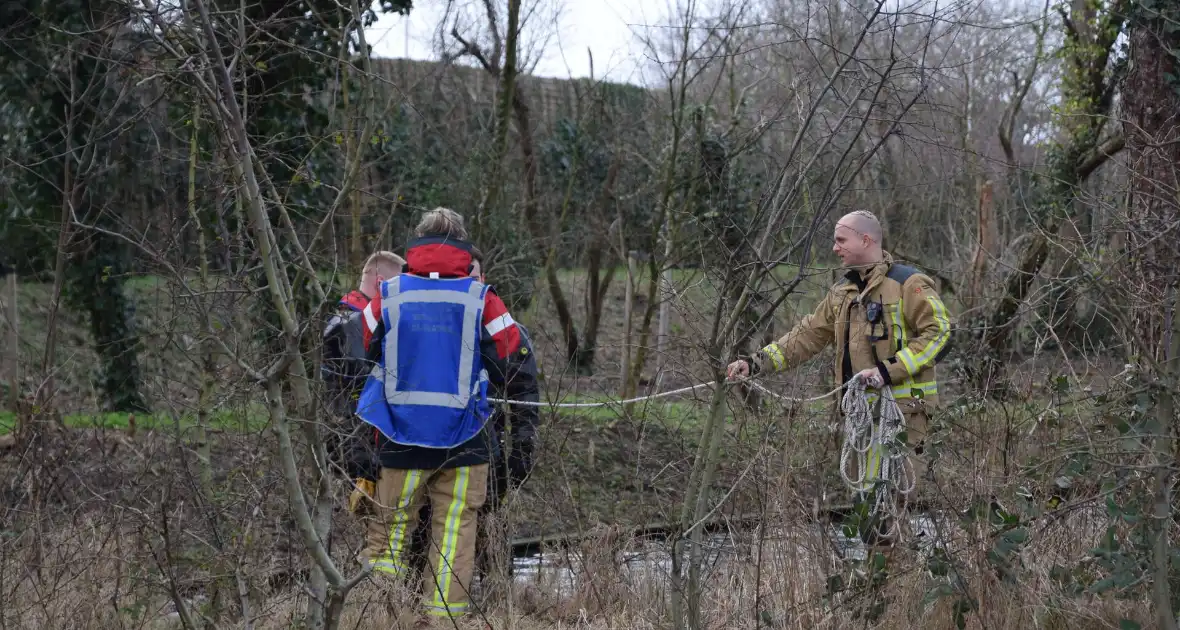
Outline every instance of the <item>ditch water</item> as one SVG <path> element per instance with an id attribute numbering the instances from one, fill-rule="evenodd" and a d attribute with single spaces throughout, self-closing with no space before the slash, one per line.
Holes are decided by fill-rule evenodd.
<path id="1" fill-rule="evenodd" d="M 529 585 L 559 595 L 569 595 L 577 589 L 584 564 L 580 552 L 572 549 L 535 553 L 513 559 L 513 582 L 519 586 Z M 671 542 L 648 538 L 635 541 L 627 549 L 616 554 L 615 565 L 631 584 L 647 581 L 665 584 L 672 569 Z M 705 549 L 704 566 L 714 566 L 722 561 L 738 559 L 749 554 L 750 541 L 737 541 L 734 535 L 712 534 L 703 539 Z M 832 552 L 847 561 L 864 561 L 868 555 L 868 549 L 860 537 L 848 537 L 840 526 L 831 525 L 824 527 L 824 534 Z M 939 544 L 935 519 L 922 515 L 909 519 L 911 530 L 919 534 L 919 549 L 926 555 L 945 544 Z"/>

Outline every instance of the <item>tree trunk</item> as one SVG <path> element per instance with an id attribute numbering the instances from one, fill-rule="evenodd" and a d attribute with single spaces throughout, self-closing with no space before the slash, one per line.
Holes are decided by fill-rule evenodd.
<path id="1" fill-rule="evenodd" d="M 670 262 L 672 258 L 674 240 L 673 235 L 673 219 L 670 214 L 665 221 L 665 231 L 664 268 L 660 276 L 659 305 L 656 352 L 657 358 L 655 381 L 655 389 L 658 390 L 662 381 L 665 368 L 668 359 L 667 355 L 670 332 L 671 302 L 673 294 L 673 273 Z"/>
<path id="2" fill-rule="evenodd" d="M 527 229 L 539 246 L 549 241 L 552 236 L 540 214 L 540 202 L 538 194 L 538 166 L 534 143 L 531 112 L 516 86 L 520 12 L 521 8 L 520 0 L 508 0 L 508 17 L 505 35 L 505 64 L 498 72 L 493 66 L 484 66 L 491 72 L 499 76 L 504 100 L 501 107 L 507 108 L 509 104 L 517 127 L 524 170 L 525 195 L 524 204 L 524 216 Z M 569 304 L 560 285 L 556 267 L 550 259 L 545 270 L 546 280 L 563 333 L 567 359 L 572 360 L 577 357 L 579 344 L 577 331 Z M 506 108 L 500 112 L 502 122 L 506 121 Z M 492 189 L 498 191 L 499 183 L 491 182 Z M 489 195 L 485 203 L 494 202 L 494 195 Z M 501 137 L 497 139 L 497 146 L 506 141 Z M 500 128 L 500 134 L 506 134 L 506 128 Z"/>
<path id="3" fill-rule="evenodd" d="M 1075 211 L 1074 216 L 1060 223 L 1057 235 L 1057 242 L 1065 247 L 1058 250 L 1058 258 L 1065 258 L 1059 265 L 1049 265 L 1057 270 L 1051 273 L 1047 294 L 1047 302 L 1043 317 L 1059 340 L 1065 342 L 1069 340 L 1083 343 L 1087 332 L 1084 327 L 1079 329 L 1077 311 L 1082 295 L 1082 288 L 1079 276 L 1082 271 L 1078 255 L 1086 255 L 1087 241 L 1077 224 L 1091 211 L 1088 207 L 1079 212 Z M 1075 204 L 1081 203 L 1075 199 Z"/>
<path id="4" fill-rule="evenodd" d="M 200 341 L 200 380 L 197 403 L 197 453 L 201 463 L 200 477 L 202 490 L 211 497 L 212 479 L 211 455 L 208 434 L 212 398 L 215 392 L 216 380 L 215 341 L 205 338 Z M 200 290 L 204 292 L 212 290 L 209 267 L 207 241 L 197 205 L 197 178 L 199 153 L 199 133 L 201 113 L 200 101 L 193 105 L 192 126 L 190 138 L 187 203 L 189 217 L 197 234 Z M 206 305 L 207 316 L 212 317 L 211 305 Z"/>
<path id="5" fill-rule="evenodd" d="M 73 179 L 71 142 L 73 121 L 72 114 L 68 112 L 66 138 L 67 146 L 66 155 L 63 159 L 63 196 L 54 271 L 54 280 L 46 327 L 46 337 L 44 353 L 42 359 L 41 374 L 45 381 L 44 385 L 39 388 L 34 405 L 45 410 L 51 405 L 55 392 L 56 357 L 58 322 L 65 284 L 67 262 L 73 238 L 71 217 L 77 194 Z"/>
<path id="6" fill-rule="evenodd" d="M 264 196 L 246 123 L 205 0 L 193 0 L 205 43 L 201 48 L 204 63 L 210 67 L 217 84 L 221 107 L 216 107 L 214 121 L 229 141 L 227 152 L 236 179 L 243 184 L 239 189 L 262 264 L 269 304 L 281 324 L 282 355 L 262 373 L 241 360 L 240 365 L 249 372 L 252 379 L 265 385 L 268 414 L 277 438 L 280 463 L 296 530 L 312 563 L 305 624 L 317 630 L 336 628 L 343 598 L 365 573 L 346 579 L 331 557 L 328 546 L 332 512 L 331 475 L 321 464 L 328 460 L 318 423 L 306 421 L 300 423 L 309 454 L 304 464 L 316 481 L 309 506 L 300 478 L 300 463 L 291 434 L 291 419 L 312 419 L 317 414 L 307 367 L 299 345 L 303 330 L 296 308 L 296 299 L 285 258 L 268 213 L 268 204 Z M 293 252 L 307 266 L 305 270 L 319 300 L 323 301 L 323 291 L 307 261 L 307 253 L 290 230 Z M 287 384 L 293 396 L 292 414 L 283 398 L 283 383 Z M 360 49 L 367 50 L 363 28 L 357 28 Z M 352 154 L 349 172 L 355 173 L 361 156 Z M 274 206 L 281 215 L 287 212 L 280 199 L 273 199 Z M 359 4 L 353 1 L 353 15 L 360 16 Z"/>
<path id="7" fill-rule="evenodd" d="M 349 248 L 348 265 L 350 273 L 355 273 L 358 279 L 366 256 L 362 219 L 363 211 L 360 195 L 360 188 L 358 186 L 349 192 L 350 220 Z M 352 77 L 349 64 L 341 63 L 339 67 L 343 75 L 341 83 L 343 114 L 347 122 L 343 135 L 345 155 L 352 155 L 354 150 L 354 143 L 362 143 L 367 141 L 356 137 L 355 120 L 350 105 L 350 96 L 349 83 Z"/>
<path id="8" fill-rule="evenodd" d="M 984 183 L 980 191 L 977 209 L 977 228 L 978 240 L 971 264 L 971 272 L 966 294 L 962 296 L 965 310 L 972 311 L 984 297 L 986 282 L 986 276 L 991 258 L 998 254 L 998 231 L 996 223 L 992 182 L 990 180 Z"/>
<path id="9" fill-rule="evenodd" d="M 1168 32 L 1161 20 L 1144 20 L 1131 31 L 1130 42 L 1133 69 L 1127 77 L 1125 96 L 1127 120 L 1124 124 L 1129 155 L 1129 165 L 1132 175 L 1128 233 L 1132 278 L 1139 282 L 1134 292 L 1138 300 L 1135 320 L 1142 351 L 1158 361 L 1163 359 L 1165 303 L 1169 285 L 1175 281 L 1177 254 L 1175 231 L 1170 225 L 1180 214 L 1180 175 L 1176 172 L 1180 159 L 1180 97 L 1168 78 L 1180 70 L 1170 56 L 1180 49 L 1180 36 Z"/>
<path id="10" fill-rule="evenodd" d="M 95 350 L 99 358 L 99 386 L 103 408 L 108 411 L 131 412 L 144 412 L 149 411 L 139 391 L 140 377 L 138 358 L 139 344 L 135 329 L 134 303 L 125 291 L 124 276 L 129 269 L 129 255 L 123 243 L 104 233 L 89 234 L 82 253 L 65 271 L 67 295 L 71 303 L 87 312 Z M 82 217 L 92 217 L 88 201 L 83 203 L 77 213 Z"/>
<path id="11" fill-rule="evenodd" d="M 575 365 L 580 370 L 592 374 L 597 348 L 597 336 L 601 326 L 605 297 L 617 271 L 613 264 L 602 270 L 603 256 L 607 248 L 602 238 L 595 236 L 587 253 L 587 272 L 588 282 L 585 294 L 586 320 L 583 335 L 583 339 Z"/>
<path id="12" fill-rule="evenodd" d="M 530 109 L 518 93 L 514 91 L 513 100 L 513 109 L 518 130 L 521 153 L 524 166 L 525 188 L 524 213 L 526 225 L 535 240 L 541 244 L 553 236 L 547 232 L 545 222 L 540 215 L 540 201 L 538 197 L 538 165 L 534 147 Z M 578 356 L 579 348 L 578 334 L 569 304 L 561 287 L 556 266 L 553 261 L 549 259 L 545 273 L 549 292 L 562 329 L 568 359 L 573 359 Z M 509 6 L 515 6 L 519 12 L 519 0 L 512 0 Z M 510 16 L 510 29 L 513 21 Z"/>
<path id="13" fill-rule="evenodd" d="M 1174 56 L 1180 52 L 1180 34 L 1174 27 L 1180 15 L 1175 5 L 1165 9 L 1143 6 L 1129 34 L 1131 67 L 1124 90 L 1126 117 L 1124 125 L 1131 173 L 1131 202 L 1128 209 L 1131 274 L 1135 335 L 1139 351 L 1165 386 L 1159 390 L 1152 441 L 1155 463 L 1155 493 L 1151 535 L 1153 539 L 1152 570 L 1153 599 L 1159 629 L 1177 630 L 1171 587 L 1169 534 L 1174 521 L 1172 493 L 1176 434 L 1174 387 L 1180 380 L 1180 369 L 1176 364 L 1180 350 L 1180 328 L 1177 321 L 1177 270 L 1180 263 L 1180 249 L 1176 245 L 1174 222 L 1180 211 L 1180 99 L 1175 79 L 1180 70 Z"/>
<path id="14" fill-rule="evenodd" d="M 584 295 L 586 310 L 586 321 L 583 333 L 583 342 L 574 361 L 575 367 L 582 373 L 592 374 L 597 347 L 597 336 L 600 328 L 606 293 L 616 273 L 616 266 L 610 265 L 602 275 L 602 266 L 604 254 L 609 250 L 609 228 L 604 229 L 595 229 L 588 245 L 587 260 L 587 288 Z M 605 217 L 610 203 L 614 201 L 614 186 L 619 169 L 619 160 L 615 159 L 610 167 L 599 198 L 599 216 Z"/>
<path id="15" fill-rule="evenodd" d="M 636 284 L 638 275 L 636 257 L 634 252 L 628 252 L 626 257 L 627 273 L 627 282 L 625 294 L 624 335 L 621 364 L 620 385 L 620 397 L 627 398 L 631 396 L 629 373 L 631 365 L 634 317 L 634 300 Z"/>

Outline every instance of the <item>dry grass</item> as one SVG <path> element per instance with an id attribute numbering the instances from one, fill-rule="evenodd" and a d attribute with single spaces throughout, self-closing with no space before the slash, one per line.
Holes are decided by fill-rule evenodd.
<path id="1" fill-rule="evenodd" d="M 706 563 L 702 617 L 707 628 L 954 628 L 953 597 L 926 602 L 929 592 L 951 579 L 930 575 L 923 554 L 900 547 L 888 551 L 888 578 L 877 588 L 852 587 L 834 594 L 827 591 L 834 575 L 851 585 L 854 572 L 867 570 L 865 562 L 843 561 L 834 551 L 829 526 L 799 518 L 798 497 L 779 496 L 759 531 L 736 532 L 709 543 L 724 550 Z M 212 577 L 215 571 L 194 570 L 175 556 L 170 558 L 133 519 L 108 514 L 80 518 L 45 531 L 29 529 L 9 538 L 5 544 L 0 589 L 0 627 L 29 629 L 182 628 L 172 602 L 169 573 L 194 614 L 209 602 L 209 589 L 196 576 Z M 668 628 L 667 543 L 633 540 L 617 528 L 602 527 L 575 549 L 557 556 L 564 571 L 551 568 L 532 577 L 484 584 L 481 613 L 486 628 L 527 630 L 544 628 L 635 629 Z M 978 610 L 967 615 L 967 627 L 992 630 L 1117 628 L 1121 618 L 1146 620 L 1147 602 L 1068 597 L 1049 577 L 1049 567 L 1083 558 L 1102 536 L 1104 514 L 1079 510 L 1034 533 L 1022 555 L 1023 565 L 1018 583 L 1001 582 L 985 555 L 991 543 L 983 530 L 953 528 L 946 546 L 947 557 Z M 413 621 L 412 596 L 388 592 L 387 587 L 364 582 L 352 595 L 341 628 L 409 628 Z M 305 596 L 291 585 L 268 589 L 266 577 L 245 566 L 254 629 L 296 628 Z M 245 628 L 236 597 L 229 597 L 215 628 Z M 862 613 L 884 601 L 879 617 L 870 623 Z M 246 564 L 260 562 L 256 548 L 243 557 Z M 342 562 L 348 550 L 336 550 Z M 620 562 L 638 556 L 646 561 Z M 572 584 L 559 584 L 572 576 Z"/>
<path id="2" fill-rule="evenodd" d="M 992 407 L 941 416 L 943 441 L 930 494 L 943 511 L 939 524 L 951 576 L 932 575 L 925 555 L 901 546 L 888 552 L 887 578 L 872 586 L 856 576 L 873 575 L 870 562 L 842 560 L 832 539 L 832 524 L 809 517 L 820 491 L 829 490 L 837 443 L 824 426 L 825 410 L 799 407 L 736 417 L 726 443 L 728 476 L 712 495 L 719 500 L 732 482 L 740 490 L 729 498 L 763 513 L 758 530 L 736 529 L 708 543 L 722 552 L 707 555 L 701 618 L 707 628 L 955 628 L 955 603 L 964 598 L 978 604 L 964 616 L 966 627 L 993 630 L 1118 628 L 1122 619 L 1134 619 L 1148 628 L 1150 603 L 1141 597 L 1075 596 L 1050 575 L 1055 567 L 1083 567 L 1112 522 L 1094 488 L 1081 488 L 1057 511 L 1026 523 L 1029 533 L 1011 581 L 1001 580 L 989 556 L 997 534 L 986 522 L 962 523 L 958 517 L 968 506 L 993 500 L 1012 507 L 1018 489 L 1031 482 L 1018 468 L 1031 457 L 1059 457 L 1070 448 L 1063 440 L 1087 421 L 1078 409 L 1058 404 L 1060 422 L 1048 424 L 1018 407 Z M 212 499 L 194 491 L 192 454 L 170 435 L 126 436 L 116 431 L 72 432 L 73 445 L 0 458 L 7 508 L 0 540 L 0 628 L 181 628 L 173 600 L 178 594 L 195 615 L 211 615 L 216 628 L 295 628 L 306 604 L 301 573 L 307 562 L 290 530 L 290 516 L 265 435 L 224 435 L 218 444 L 219 466 Z M 607 521 L 573 489 L 610 479 L 571 479 L 599 469 L 586 467 L 560 472 L 546 485 L 536 483 L 497 527 L 519 534 L 524 513 L 579 508 L 575 521 L 588 536 L 574 549 L 548 551 L 549 567 L 530 577 L 495 575 L 479 589 L 483 627 L 530 630 L 536 628 L 670 628 L 668 543 L 637 540 L 618 522 Z M 399 628 L 413 623 L 412 605 L 389 606 L 400 599 L 367 585 L 355 592 L 343 620 L 343 628 Z M 332 553 L 346 570 L 360 538 L 355 522 L 343 512 L 337 516 Z M 659 468 L 666 489 L 686 483 L 687 467 Z M 676 514 L 676 496 L 649 493 L 655 513 Z M 246 586 L 251 625 L 244 623 L 237 578 Z M 542 460 L 556 474 L 566 464 Z M 615 461 L 618 469 L 643 470 Z M 930 601 L 940 587 L 948 592 Z"/>

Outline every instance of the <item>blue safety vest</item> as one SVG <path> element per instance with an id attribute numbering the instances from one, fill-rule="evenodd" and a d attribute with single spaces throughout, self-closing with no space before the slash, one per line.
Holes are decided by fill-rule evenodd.
<path id="1" fill-rule="evenodd" d="M 482 364 L 480 349 L 484 300 L 488 287 L 472 278 L 428 278 L 404 274 L 381 283 L 382 315 L 385 328 L 381 357 L 367 381 L 358 400 L 357 415 L 397 444 L 435 448 L 454 448 L 478 435 L 492 412 L 488 397 L 488 375 Z"/>

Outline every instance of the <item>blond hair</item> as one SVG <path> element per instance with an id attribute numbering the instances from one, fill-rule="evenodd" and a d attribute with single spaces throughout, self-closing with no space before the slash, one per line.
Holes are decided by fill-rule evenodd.
<path id="1" fill-rule="evenodd" d="M 468 233 L 464 225 L 464 220 L 462 215 L 448 208 L 438 207 L 424 214 L 415 229 L 415 236 L 419 238 L 428 235 L 439 235 L 460 240 L 468 240 Z"/>
<path id="2" fill-rule="evenodd" d="M 358 288 L 367 295 L 375 295 L 378 275 L 383 279 L 389 279 L 400 274 L 406 263 L 405 259 L 392 252 L 382 250 L 371 254 L 365 262 L 362 268 L 361 277 Z"/>

